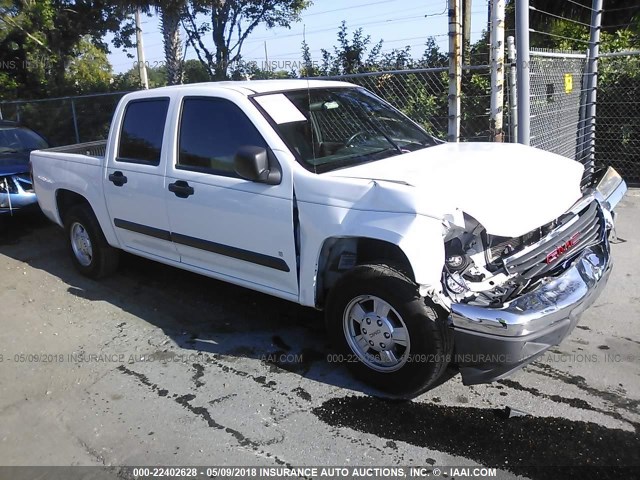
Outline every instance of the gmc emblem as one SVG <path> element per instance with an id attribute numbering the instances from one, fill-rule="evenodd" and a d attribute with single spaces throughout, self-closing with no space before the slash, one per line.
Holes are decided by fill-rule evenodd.
<path id="1" fill-rule="evenodd" d="M 546 256 L 546 263 L 549 264 L 553 262 L 576 245 L 579 242 L 580 232 L 576 232 L 573 236 L 560 246 Z"/>

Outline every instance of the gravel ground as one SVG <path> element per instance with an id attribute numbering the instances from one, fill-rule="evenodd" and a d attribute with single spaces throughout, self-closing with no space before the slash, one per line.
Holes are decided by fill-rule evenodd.
<path id="1" fill-rule="evenodd" d="M 328 348 L 320 314 L 268 296 L 126 255 L 117 274 L 99 283 L 76 274 L 66 253 L 62 232 L 39 216 L 7 219 L 0 234 L 0 306 L 0 465 L 343 465 L 498 466 L 501 477 L 553 478 L 541 465 L 564 465 L 563 478 L 588 478 L 576 465 L 629 466 L 640 476 L 640 319 L 640 242 L 637 232 L 640 191 L 631 191 L 619 208 L 618 239 L 612 247 L 616 265 L 606 290 L 566 342 L 521 371 L 495 384 L 465 387 L 457 376 L 411 402 L 387 402 L 353 379 L 343 367 L 327 360 Z M 531 415 L 508 418 L 505 406 Z"/>

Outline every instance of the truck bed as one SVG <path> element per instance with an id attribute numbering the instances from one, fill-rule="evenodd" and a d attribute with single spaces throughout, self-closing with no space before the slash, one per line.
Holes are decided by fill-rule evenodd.
<path id="1" fill-rule="evenodd" d="M 100 140 L 98 141 L 88 142 L 57 147 L 46 149 L 40 151 L 63 153 L 76 154 L 100 158 L 104 158 L 107 144 L 107 140 Z"/>

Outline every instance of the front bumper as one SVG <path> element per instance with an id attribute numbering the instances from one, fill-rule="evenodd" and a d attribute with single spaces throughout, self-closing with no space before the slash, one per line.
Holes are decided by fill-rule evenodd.
<path id="1" fill-rule="evenodd" d="M 612 266 L 608 241 L 604 240 L 603 244 L 586 248 L 560 276 L 550 278 L 545 284 L 533 291 L 521 296 L 498 309 L 464 304 L 452 304 L 451 321 L 453 325 L 455 346 L 455 360 L 460 369 L 464 385 L 487 383 L 504 377 L 536 359 L 552 346 L 557 345 L 574 329 L 582 312 L 596 300 L 607 282 Z"/>
<path id="2" fill-rule="evenodd" d="M 612 268 L 608 233 L 613 226 L 613 209 L 626 193 L 626 185 L 616 172 L 609 168 L 595 189 L 591 190 L 575 205 L 579 208 L 594 200 L 598 201 L 602 213 L 603 235 L 599 244 L 585 248 L 566 268 L 560 275 L 549 277 L 535 289 L 497 308 L 467 304 L 452 304 L 450 322 L 454 333 L 455 351 L 454 363 L 459 366 L 464 385 L 487 383 L 504 377 L 536 359 L 552 346 L 557 345 L 575 328 L 580 316 L 598 297 L 606 284 Z"/>

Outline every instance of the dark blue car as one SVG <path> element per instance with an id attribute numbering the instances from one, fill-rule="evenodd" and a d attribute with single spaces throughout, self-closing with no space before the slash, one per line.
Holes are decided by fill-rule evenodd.
<path id="1" fill-rule="evenodd" d="M 13 122 L 0 120 L 0 216 L 13 213 L 25 208 L 35 206 L 37 202 L 32 183 L 29 170 L 29 155 L 32 150 L 48 148 L 46 140 L 32 130 Z"/>

